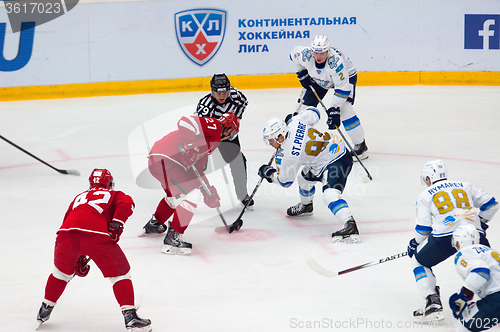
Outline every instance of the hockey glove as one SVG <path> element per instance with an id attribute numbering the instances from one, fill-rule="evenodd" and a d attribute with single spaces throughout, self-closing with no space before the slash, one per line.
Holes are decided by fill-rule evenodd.
<path id="1" fill-rule="evenodd" d="M 78 260 L 76 264 L 75 271 L 75 275 L 81 277 L 85 277 L 89 273 L 90 267 L 87 263 L 88 263 L 87 257 L 85 255 L 81 255 Z"/>
<path id="2" fill-rule="evenodd" d="M 199 155 L 199 150 L 198 148 L 194 148 L 190 149 L 186 146 L 180 151 L 185 151 L 185 155 L 184 152 L 181 156 L 180 160 L 183 165 L 187 168 L 191 166 L 196 162 Z"/>
<path id="3" fill-rule="evenodd" d="M 415 239 L 414 237 L 409 243 L 407 250 L 408 254 L 409 257 L 412 258 L 418 246 L 418 244 Z"/>
<path id="4" fill-rule="evenodd" d="M 298 114 L 297 112 L 293 112 L 295 113 L 291 113 L 286 116 L 284 121 L 287 126 L 290 122 L 291 122 L 292 118 Z"/>
<path id="5" fill-rule="evenodd" d="M 117 243 L 123 231 L 123 223 L 115 219 L 109 224 L 108 229 L 108 231 L 111 238 L 114 243 Z"/>
<path id="6" fill-rule="evenodd" d="M 488 220 L 485 219 L 480 216 L 479 216 L 481 227 L 483 231 L 486 231 L 489 227 L 488 223 L 487 225 Z"/>
<path id="7" fill-rule="evenodd" d="M 302 86 L 307 89 L 311 85 L 315 85 L 316 84 L 313 80 L 308 73 L 307 69 L 305 69 L 301 71 L 296 73 L 299 80 Z"/>
<path id="8" fill-rule="evenodd" d="M 336 127 L 340 127 L 340 108 L 338 107 L 330 107 L 327 111 L 327 117 L 328 115 L 327 123 L 329 130 L 336 129 Z"/>
<path id="9" fill-rule="evenodd" d="M 267 180 L 270 184 L 271 183 L 273 182 L 272 175 L 277 171 L 272 166 L 265 164 L 260 167 L 258 171 L 258 175 L 262 178 Z"/>
<path id="10" fill-rule="evenodd" d="M 210 192 L 210 196 L 205 190 L 201 191 L 203 192 L 204 200 L 205 204 L 210 208 L 215 208 L 220 207 L 220 198 L 215 187 L 213 186 L 209 186 L 208 188 Z"/>
<path id="11" fill-rule="evenodd" d="M 469 301 L 473 299 L 474 293 L 468 289 L 464 287 L 463 286 L 460 292 L 461 293 L 456 293 L 452 295 L 449 299 L 449 304 L 455 319 L 459 319 L 461 317 L 462 313 L 467 305 L 468 300 Z"/>

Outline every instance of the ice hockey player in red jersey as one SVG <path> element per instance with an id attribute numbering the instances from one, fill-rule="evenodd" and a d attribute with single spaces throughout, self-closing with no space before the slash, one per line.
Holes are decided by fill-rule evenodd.
<path id="1" fill-rule="evenodd" d="M 149 169 L 151 173 L 161 184 L 167 196 L 160 201 L 155 212 L 152 217 L 143 228 L 143 235 L 167 233 L 164 239 L 164 245 L 162 252 L 168 254 L 191 254 L 192 244 L 184 241 L 182 236 L 187 228 L 202 197 L 206 205 L 212 209 L 220 206 L 218 193 L 215 187 L 210 184 L 204 173 L 205 166 L 209 155 L 219 146 L 221 141 L 234 137 L 239 132 L 239 119 L 233 113 L 225 113 L 218 119 L 208 117 L 184 116 L 177 122 L 178 129 L 165 136 L 154 144 L 149 155 Z M 210 191 L 210 195 L 200 188 L 202 184 L 192 167 L 195 167 Z M 173 215 L 172 219 L 168 226 L 164 224 Z"/>
<path id="2" fill-rule="evenodd" d="M 137 316 L 134 297 L 134 290 L 130 274 L 130 265 L 118 242 L 125 223 L 133 212 L 134 204 L 132 198 L 121 191 L 113 190 L 114 183 L 111 173 L 106 169 L 94 169 L 89 178 L 90 188 L 75 197 L 71 203 L 64 217 L 63 223 L 57 233 L 54 256 L 54 269 L 48 278 L 45 290 L 45 297 L 39 310 L 37 318 L 39 326 L 49 319 L 53 309 L 68 283 L 76 275 L 84 278 L 89 272 L 90 266 L 86 264 L 91 259 L 101 271 L 104 277 L 109 278 L 112 284 L 114 294 L 124 317 L 126 329 L 135 332 L 151 332 L 151 321 Z"/>

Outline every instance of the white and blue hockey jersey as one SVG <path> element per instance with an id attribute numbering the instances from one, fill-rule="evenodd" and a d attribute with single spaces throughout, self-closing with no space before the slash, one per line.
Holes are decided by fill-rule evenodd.
<path id="1" fill-rule="evenodd" d="M 464 280 L 463 286 L 472 291 L 480 297 L 483 298 L 493 293 L 500 291 L 500 253 L 486 246 L 478 244 L 465 247 L 456 254 L 454 260 L 456 271 Z"/>
<path id="2" fill-rule="evenodd" d="M 274 181 L 285 187 L 291 186 L 302 166 L 309 166 L 311 173 L 318 178 L 324 170 L 326 166 L 342 157 L 346 152 L 343 140 L 336 135 L 330 132 L 320 132 L 313 127 L 320 119 L 320 114 L 316 108 L 312 107 L 308 107 L 292 118 L 291 122 L 287 126 L 289 131 L 288 136 L 277 152 L 275 160 L 277 172 Z"/>
<path id="3" fill-rule="evenodd" d="M 493 196 L 476 187 L 466 182 L 443 180 L 435 183 L 420 194 L 417 201 L 416 240 L 419 244 L 432 233 L 434 237 L 439 237 L 451 235 L 456 228 L 461 224 L 466 223 L 472 223 L 478 230 L 482 230 L 478 215 L 487 220 L 491 219 L 498 209 L 498 204 Z"/>
<path id="4" fill-rule="evenodd" d="M 325 89 L 334 89 L 334 95 L 332 99 L 331 107 L 341 107 L 350 95 L 352 98 L 353 86 L 349 81 L 350 78 L 357 74 L 356 69 L 350 59 L 346 56 L 338 49 L 331 47 L 329 52 L 329 56 L 324 67 L 319 69 L 316 65 L 316 62 L 312 55 L 310 47 L 296 46 L 291 53 L 291 58 L 295 65 L 298 72 L 307 69 L 309 76 L 321 87 Z"/>

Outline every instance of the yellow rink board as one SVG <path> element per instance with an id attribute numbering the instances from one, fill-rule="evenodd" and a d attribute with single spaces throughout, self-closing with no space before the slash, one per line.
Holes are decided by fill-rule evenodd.
<path id="1" fill-rule="evenodd" d="M 91 83 L 55 85 L 28 86 L 0 88 L 0 101 L 70 98 L 140 94 L 164 93 L 194 91 L 210 91 L 209 84 L 211 77 L 202 77 L 198 78 L 170 79 Z M 500 72 L 358 72 L 358 86 L 391 86 L 414 85 L 441 85 L 452 86 L 457 85 L 472 86 L 500 86 Z M 300 84 L 295 74 L 229 76 L 231 84 L 239 89 L 299 88 Z"/>

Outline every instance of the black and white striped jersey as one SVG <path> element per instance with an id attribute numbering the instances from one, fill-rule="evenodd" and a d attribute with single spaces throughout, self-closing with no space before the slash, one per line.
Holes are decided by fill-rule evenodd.
<path id="1" fill-rule="evenodd" d="M 219 119 L 222 114 L 230 112 L 234 114 L 241 120 L 246 107 L 248 103 L 247 99 L 242 92 L 232 86 L 230 89 L 230 96 L 226 100 L 225 104 L 219 104 L 214 101 L 210 93 L 203 97 L 199 102 L 196 110 L 194 114 L 195 116 L 211 117 Z"/>

